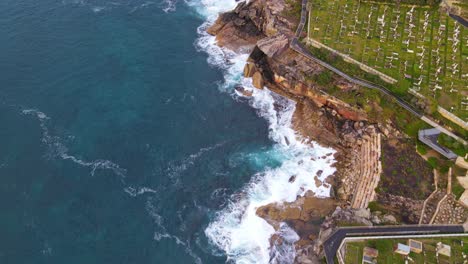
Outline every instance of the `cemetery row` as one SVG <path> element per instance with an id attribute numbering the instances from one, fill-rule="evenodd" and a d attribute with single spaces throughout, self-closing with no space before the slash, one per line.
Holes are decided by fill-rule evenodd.
<path id="1" fill-rule="evenodd" d="M 468 116 L 468 40 L 468 31 L 457 22 L 438 10 L 420 7 L 361 2 L 357 0 L 334 0 L 328 1 L 310 0 L 310 7 L 308 31 L 308 37 L 320 42 L 377 70 L 398 80 L 398 85 L 408 92 L 412 90 L 414 94 L 420 94 L 427 97 L 435 98 L 440 105 L 450 111 L 464 119 Z"/>

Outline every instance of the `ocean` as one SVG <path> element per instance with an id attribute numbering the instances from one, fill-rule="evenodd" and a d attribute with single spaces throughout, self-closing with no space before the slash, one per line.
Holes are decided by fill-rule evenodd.
<path id="1" fill-rule="evenodd" d="M 323 170 L 322 181 L 334 172 L 332 155 L 322 159 L 312 159 L 335 151 L 300 138 L 291 128 L 294 102 L 264 89 L 254 91 L 250 81 L 241 77 L 247 54 L 236 54 L 216 46 L 214 38 L 204 32 L 220 12 L 233 9 L 237 2 L 233 0 L 170 0 L 158 1 L 136 0 L 4 0 L 0 2 L 0 193 L 0 263 L 88 263 L 291 263 L 294 258 L 294 243 L 299 237 L 284 223 L 278 231 L 254 214 L 257 207 L 270 203 L 295 200 L 296 196 L 312 190 L 319 196 L 328 196 L 330 190 L 323 186 L 316 188 L 313 178 L 318 170 Z M 276 232 L 284 237 L 284 244 L 277 248 L 270 248 L 269 237 Z M 235 84 L 253 90 L 253 96 L 247 99 L 235 93 Z M 290 176 L 296 176 L 296 181 L 289 183 Z"/>

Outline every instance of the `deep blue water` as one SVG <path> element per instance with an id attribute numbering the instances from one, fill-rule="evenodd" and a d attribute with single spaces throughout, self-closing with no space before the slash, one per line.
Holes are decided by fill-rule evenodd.
<path id="1" fill-rule="evenodd" d="M 0 263 L 193 263 L 200 260 L 204 263 L 223 263 L 227 258 L 207 242 L 204 231 L 214 214 L 225 206 L 227 197 L 242 188 L 256 172 L 263 170 L 265 166 L 275 166 L 274 161 L 256 162 L 257 158 L 244 158 L 270 150 L 273 144 L 268 138 L 268 124 L 245 102 L 217 89 L 224 76 L 221 71 L 207 63 L 207 53 L 196 51 L 197 28 L 205 19 L 180 0 L 175 11 L 167 13 L 162 10 L 166 4 L 132 0 L 97 1 L 39 0 L 1 0 L 0 8 Z"/>

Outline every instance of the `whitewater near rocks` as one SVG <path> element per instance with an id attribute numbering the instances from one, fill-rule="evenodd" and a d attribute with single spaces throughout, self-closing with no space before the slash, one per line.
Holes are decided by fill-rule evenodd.
<path id="1" fill-rule="evenodd" d="M 207 52 L 209 56 L 208 63 L 223 69 L 225 81 L 220 87 L 222 91 L 235 95 L 234 86 L 240 84 L 247 90 L 252 92 L 252 96 L 249 100 L 250 105 L 256 109 L 259 115 L 269 121 L 269 137 L 276 143 L 275 150 L 281 158 L 281 166 L 267 170 L 252 176 L 251 181 L 241 190 L 241 194 L 231 197 L 229 204 L 222 211 L 218 212 L 214 220 L 210 223 L 205 232 L 211 243 L 226 253 L 228 260 L 237 263 L 293 263 L 295 256 L 294 244 L 299 238 L 295 232 L 284 223 L 275 229 L 262 218 L 256 215 L 256 211 L 259 207 L 273 203 L 292 202 L 299 196 L 303 196 L 306 192 L 311 191 L 318 197 L 328 197 L 330 193 L 330 185 L 317 187 L 314 181 L 314 176 L 319 170 L 323 171 L 318 180 L 323 181 L 335 172 L 333 155 L 335 151 L 330 148 L 324 148 L 314 142 L 308 142 L 299 136 L 292 128 L 292 117 L 295 110 L 295 102 L 274 93 L 266 88 L 262 90 L 254 88 L 250 80 L 242 77 L 242 70 L 249 55 L 242 52 L 236 53 L 216 45 L 216 38 L 206 33 L 206 29 L 214 22 L 218 14 L 233 9 L 236 5 L 237 1 L 211 1 L 207 0 L 196 3 L 187 2 L 206 18 L 206 22 L 199 27 L 199 38 L 196 44 L 200 50 Z M 271 246 L 270 239 L 273 234 L 281 236 L 284 242 L 279 245 Z"/>

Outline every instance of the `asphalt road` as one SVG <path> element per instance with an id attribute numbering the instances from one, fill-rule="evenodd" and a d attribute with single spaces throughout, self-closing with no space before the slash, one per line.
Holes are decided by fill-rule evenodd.
<path id="1" fill-rule="evenodd" d="M 389 226 L 367 227 L 340 228 L 334 233 L 324 242 L 323 246 L 326 258 L 328 264 L 334 263 L 334 258 L 339 247 L 344 238 L 347 237 L 373 236 L 410 235 L 435 234 L 465 233 L 462 225 L 408 225 L 404 226 Z"/>

